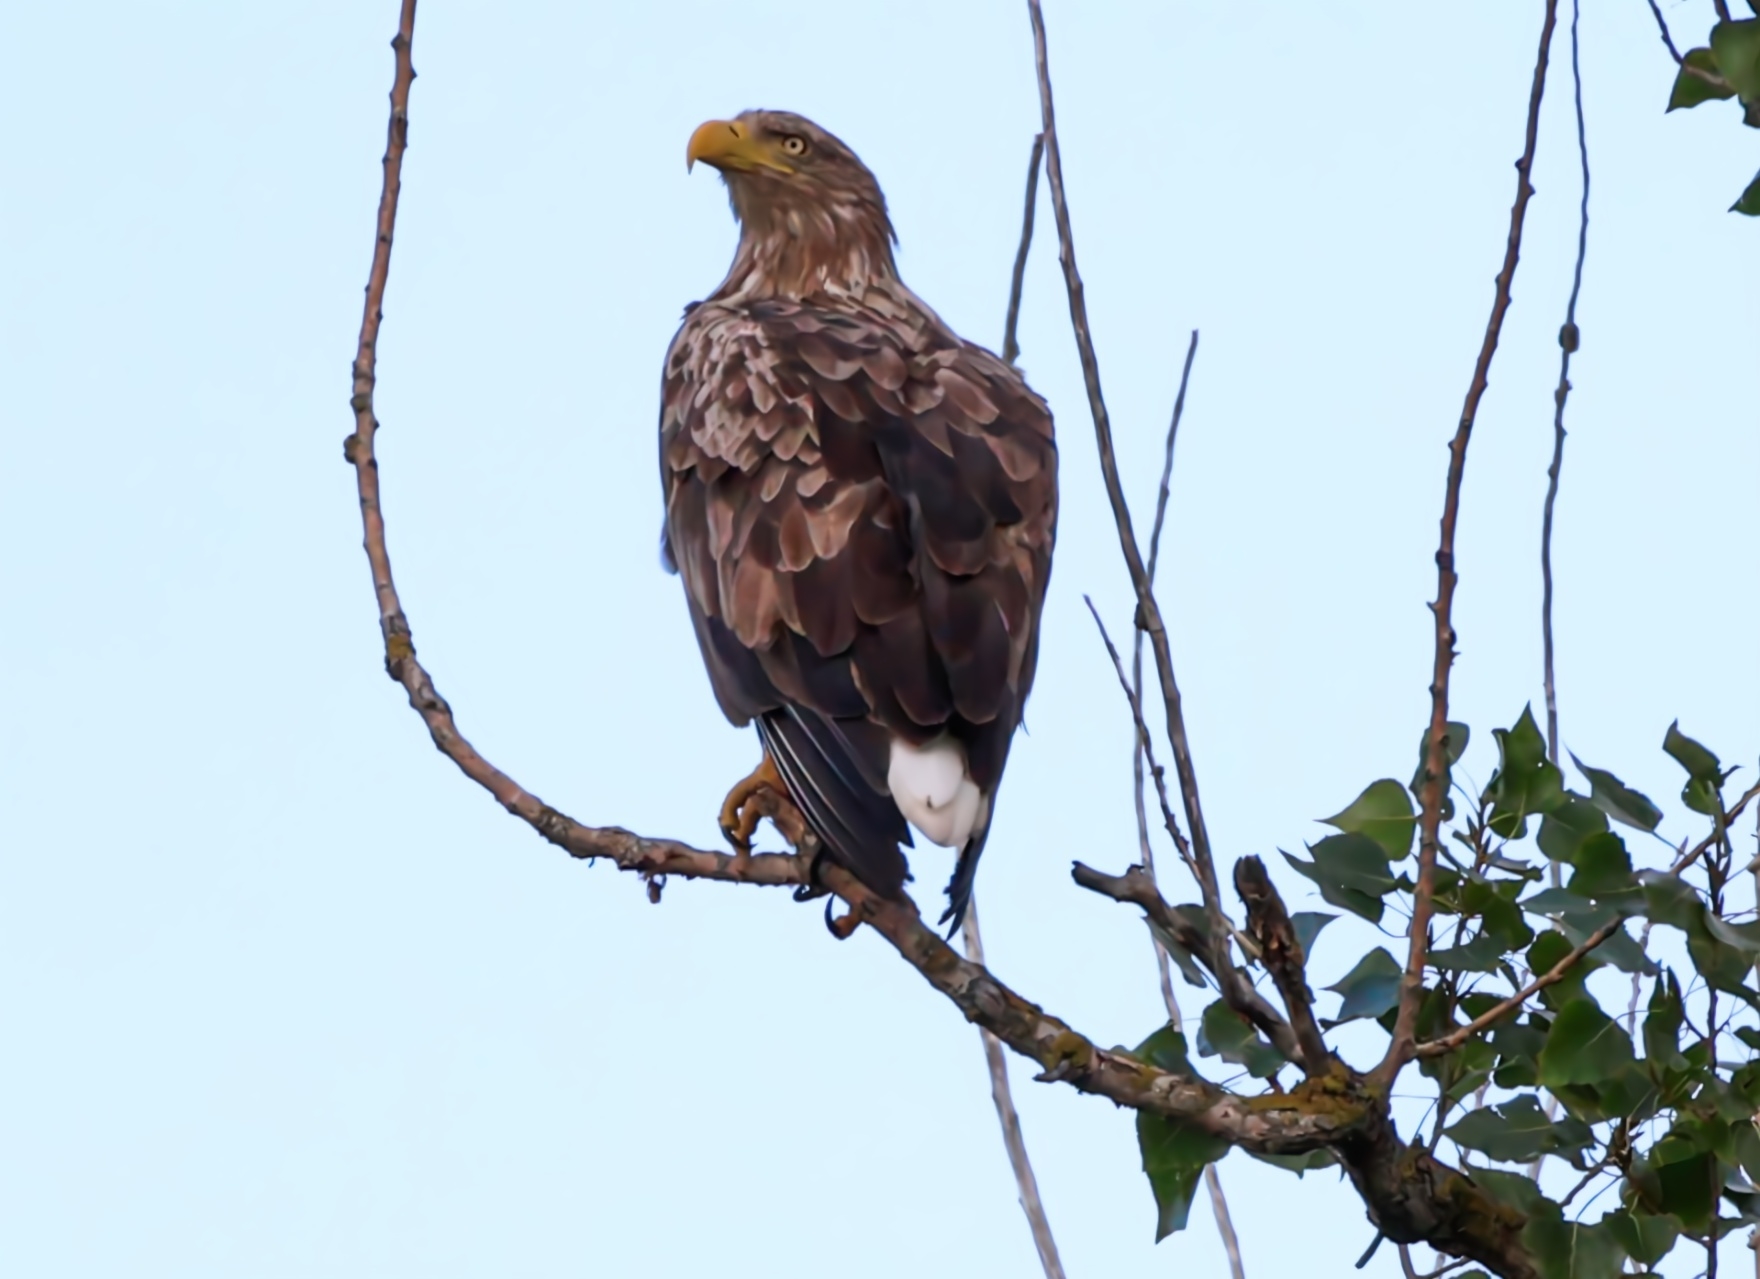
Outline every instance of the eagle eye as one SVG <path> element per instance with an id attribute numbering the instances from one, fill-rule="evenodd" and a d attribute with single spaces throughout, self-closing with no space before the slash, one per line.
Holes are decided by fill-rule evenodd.
<path id="1" fill-rule="evenodd" d="M 782 151 L 789 156 L 799 157 L 805 155 L 808 149 L 808 145 L 805 139 L 798 135 L 789 134 L 782 137 L 779 144 Z"/>

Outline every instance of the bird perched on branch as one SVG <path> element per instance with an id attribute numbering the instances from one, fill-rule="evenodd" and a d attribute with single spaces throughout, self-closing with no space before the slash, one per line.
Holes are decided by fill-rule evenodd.
<path id="1" fill-rule="evenodd" d="M 787 801 L 819 838 L 825 853 L 879 894 L 899 898 L 910 873 L 899 845 L 912 843 L 907 822 L 933 843 L 959 850 L 943 922 L 961 922 L 1011 742 L 1033 680 L 1055 528 L 1057 462 L 1050 411 L 1011 365 L 957 335 L 900 280 L 891 249 L 896 239 L 877 180 L 845 144 L 804 117 L 777 111 L 751 111 L 699 126 L 687 144 L 687 167 L 700 161 L 722 172 L 741 234 L 732 265 L 720 287 L 688 313 L 666 356 L 660 426 L 666 560 L 681 575 L 702 655 L 721 708 L 736 726 L 755 721 L 764 753 L 759 766 L 727 795 L 720 824 L 741 857 L 762 815 Z"/>

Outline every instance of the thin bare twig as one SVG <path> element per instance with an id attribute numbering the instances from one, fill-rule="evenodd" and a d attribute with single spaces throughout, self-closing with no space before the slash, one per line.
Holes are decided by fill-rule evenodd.
<path id="1" fill-rule="evenodd" d="M 1589 224 L 1590 172 L 1587 151 L 1580 60 L 1579 22 L 1581 0 L 1573 0 L 1570 36 L 1574 108 L 1581 173 L 1581 198 L 1576 261 L 1565 319 L 1558 336 L 1561 353 L 1560 375 L 1555 392 L 1554 445 L 1543 512 L 1542 547 L 1543 606 L 1542 610 L 1544 689 L 1547 713 L 1548 757 L 1555 766 L 1560 758 L 1553 622 L 1554 584 L 1552 565 L 1552 545 L 1555 506 L 1558 494 L 1566 434 L 1564 422 L 1566 404 L 1572 387 L 1569 376 L 1572 356 L 1580 345 L 1580 330 L 1575 318 L 1582 283 Z M 1559 870 L 1555 862 L 1552 876 L 1557 887 Z"/>
<path id="2" fill-rule="evenodd" d="M 1043 134 L 1035 135 L 1031 150 L 1020 238 L 1012 270 L 1010 291 L 1005 321 L 1005 330 L 1001 356 L 1005 363 L 1013 365 L 1017 362 L 1020 350 L 1017 338 L 1025 275 L 1034 228 L 1037 188 L 1044 143 Z"/>
<path id="3" fill-rule="evenodd" d="M 1156 516 L 1152 530 L 1147 571 L 1153 589 L 1158 566 L 1161 534 L 1169 498 L 1174 449 L 1199 336 L 1194 328 L 1189 342 L 1167 434 L 1164 461 L 1157 498 Z M 1133 734 L 1133 799 L 1138 831 L 1140 860 L 1152 881 L 1158 880 L 1148 826 L 1145 797 L 1145 752 L 1140 734 Z M 1162 994 L 1168 1009 L 1170 1021 L 1178 1026 L 1180 1017 L 1172 983 L 1170 958 L 1160 940 L 1152 936 Z M 1134 706 L 1140 713 L 1142 694 L 1143 630 L 1134 627 L 1130 690 Z"/>
<path id="4" fill-rule="evenodd" d="M 991 1085 L 992 1097 L 1019 1192 L 1019 1201 L 1028 1221 L 1046 1279 L 1063 1279 L 1064 1273 L 1025 1145 L 1018 1114 L 1013 1102 L 1006 1063 L 999 1040 L 988 1030 L 980 1029 Z M 963 925 L 963 938 L 967 956 L 975 965 L 984 966 L 985 962 L 975 899 L 969 904 Z"/>
<path id="5" fill-rule="evenodd" d="M 1198 873 L 1190 847 L 1172 811 L 1165 783 L 1165 770 L 1156 759 L 1151 735 L 1145 719 L 1141 703 L 1127 676 L 1116 648 L 1091 598 L 1084 594 L 1084 601 L 1097 627 L 1131 711 L 1140 754 L 1148 760 L 1149 772 L 1154 782 L 1165 826 L 1181 858 L 1194 874 Z"/>
<path id="6" fill-rule="evenodd" d="M 1658 27 L 1661 39 L 1674 61 L 1679 65 L 1684 61 L 1673 40 L 1666 20 L 1656 0 L 1648 0 L 1650 8 L 1653 14 Z"/>
<path id="7" fill-rule="evenodd" d="M 992 1096 L 1018 1191 L 1018 1200 L 1027 1219 L 1046 1279 L 1063 1279 L 1064 1273 L 1024 1139 L 1000 1042 L 989 1030 L 979 1029 L 991 1084 Z M 1017 327 L 1022 300 L 1025 267 L 1031 246 L 1038 171 L 1042 152 L 1042 139 L 1036 135 L 1032 146 L 1021 235 L 1012 274 L 1003 345 L 1003 359 L 1012 365 L 1018 357 Z M 971 900 L 962 926 L 966 955 L 982 967 L 985 963 L 982 939 L 975 899 Z"/>
<path id="8" fill-rule="evenodd" d="M 1414 1031 L 1422 993 L 1432 911 L 1444 784 L 1450 672 L 1457 638 L 1452 622 L 1452 605 L 1458 579 L 1454 562 L 1455 539 L 1468 446 L 1510 301 L 1527 207 L 1533 192 L 1531 177 L 1551 39 L 1556 24 L 1557 0 L 1545 0 L 1543 25 L 1530 91 L 1523 152 L 1517 163 L 1518 180 L 1502 267 L 1496 279 L 1494 300 L 1458 427 L 1452 442 L 1436 563 L 1438 570 L 1438 592 L 1433 608 L 1435 623 L 1435 653 L 1431 686 L 1432 710 L 1421 795 L 1419 870 L 1414 892 L 1409 948 L 1394 1029 L 1386 1056 L 1374 1073 L 1378 1082 L 1388 1086 L 1414 1050 Z"/>
<path id="9" fill-rule="evenodd" d="M 1205 1166 L 1204 1178 L 1218 1230 L 1229 1262 L 1231 1279 L 1244 1279 L 1244 1269 L 1239 1241 L 1215 1163 L 1210 1163 Z"/>
<path id="10" fill-rule="evenodd" d="M 1123 489 L 1085 305 L 1085 291 L 1076 261 L 1073 234 L 1063 178 L 1041 0 L 1028 0 L 1046 151 L 1046 166 L 1073 329 L 1095 431 L 1103 479 L 1116 525 L 1120 546 L 1137 600 L 1137 625 L 1148 634 L 1163 699 L 1167 733 L 1191 839 L 1192 856 L 1217 954 L 1224 996 L 1237 1008 L 1238 982 L 1246 981 L 1227 959 L 1232 931 L 1222 907 L 1220 887 L 1203 812 L 1167 632 L 1147 574 Z"/>

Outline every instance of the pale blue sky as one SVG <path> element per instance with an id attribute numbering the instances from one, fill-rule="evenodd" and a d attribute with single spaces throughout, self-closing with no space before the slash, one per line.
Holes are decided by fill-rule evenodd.
<path id="1" fill-rule="evenodd" d="M 9 462 L 0 472 L 0 1018 L 0 1246 L 17 1276 L 1034 1275 L 972 1030 L 872 935 L 839 946 L 787 895 L 674 882 L 656 910 L 633 878 L 571 863 L 460 778 L 385 677 L 342 434 L 383 149 L 394 3 L 14 5 L 0 21 L 0 405 Z M 715 175 L 684 173 L 684 140 L 699 120 L 759 104 L 803 111 L 854 145 L 886 186 L 909 282 L 965 334 L 998 342 L 1025 159 L 1038 116 L 1025 7 L 1016 3 L 430 4 L 419 17 L 412 135 L 380 364 L 381 455 L 394 561 L 421 653 L 476 744 L 524 784 L 579 818 L 713 843 L 718 799 L 756 751 L 714 708 L 673 581 L 658 570 L 654 435 L 659 362 L 682 305 L 718 282 L 735 234 Z M 1501 253 L 1540 4 L 1101 4 L 1047 3 L 1072 211 L 1122 457 L 1145 514 L 1186 332 L 1203 328 L 1169 524 L 1167 600 L 1208 812 L 1226 857 L 1296 847 L 1372 778 L 1409 775 L 1426 709 L 1434 539 L 1444 463 Z M 1755 666 L 1757 224 L 1723 212 L 1760 160 L 1730 108 L 1662 116 L 1670 71 L 1643 0 L 1608 0 L 1584 20 L 1596 209 L 1557 550 L 1565 741 L 1660 797 L 1679 785 L 1657 744 L 1672 717 L 1733 760 L 1753 761 L 1760 702 Z M 1137 1041 L 1161 1019 L 1147 940 L 1133 916 L 1070 885 L 1071 857 L 1118 869 L 1133 859 L 1126 718 L 1080 599 L 1090 591 L 1121 633 L 1130 617 L 1049 239 L 1028 271 L 1022 364 L 1059 414 L 1065 505 L 1039 683 L 977 888 L 996 972 L 1103 1043 Z M 1562 61 L 1546 109 L 1527 252 L 1466 480 L 1456 710 L 1478 730 L 1467 771 L 1490 773 L 1490 733 L 1539 695 L 1537 538 L 1577 189 Z M 1129 1114 L 1015 1072 L 1024 1124 L 1071 1277 L 1225 1273 L 1207 1211 L 1158 1249 Z M 1373 1235 L 1355 1196 L 1326 1172 L 1300 1182 L 1235 1155 L 1223 1165 L 1251 1276 L 1344 1272 Z M 1369 934 L 1338 926 L 1317 949 L 1316 986 L 1347 969 Z M 1708 3 L 1668 5 L 1684 46 L 1710 24 Z M 917 878 L 934 889 L 948 867 L 931 852 Z M 1363 1274 L 1398 1274 L 1389 1248 Z"/>

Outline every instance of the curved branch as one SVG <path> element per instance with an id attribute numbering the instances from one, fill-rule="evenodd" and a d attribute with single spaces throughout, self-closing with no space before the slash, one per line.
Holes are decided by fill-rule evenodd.
<path id="1" fill-rule="evenodd" d="M 542 801 L 484 758 L 460 732 L 452 711 L 417 657 L 411 630 L 392 579 L 373 442 L 378 427 L 373 408 L 376 356 L 408 129 L 408 102 L 415 75 L 411 57 L 416 0 L 402 0 L 383 187 L 351 399 L 357 427 L 344 446 L 359 488 L 365 544 L 380 610 L 387 673 L 403 687 L 439 750 L 508 810 L 545 838 L 579 859 L 604 858 L 647 877 L 668 876 L 797 887 L 818 884 L 843 900 L 969 1019 L 1042 1067 L 1041 1080 L 1060 1081 L 1131 1108 L 1178 1118 L 1255 1153 L 1302 1153 L 1343 1139 L 1371 1115 L 1362 1098 L 1314 1098 L 1297 1091 L 1270 1099 L 1237 1097 L 1206 1081 L 1169 1074 L 1119 1051 L 1103 1050 L 1060 1020 L 1014 993 L 980 965 L 963 958 L 923 921 L 913 904 L 878 897 L 843 869 L 822 862 L 815 873 L 811 836 L 799 854 L 760 854 L 744 859 L 614 827 L 587 827 Z"/>
<path id="2" fill-rule="evenodd" d="M 1523 153 L 1517 163 L 1518 180 L 1502 267 L 1496 279 L 1494 301 L 1451 448 L 1437 559 L 1439 593 L 1432 607 L 1435 621 L 1435 652 L 1431 687 L 1432 709 L 1421 794 L 1419 869 L 1410 924 L 1410 942 L 1392 1041 L 1374 1075 L 1387 1086 L 1412 1053 L 1429 940 L 1445 774 L 1449 684 L 1456 635 L 1452 623 L 1452 606 L 1458 579 L 1454 562 L 1454 547 L 1468 446 L 1510 302 L 1527 207 L 1533 193 L 1531 177 L 1551 41 L 1557 18 L 1557 0 L 1545 0 L 1544 19 L 1529 97 Z"/>

